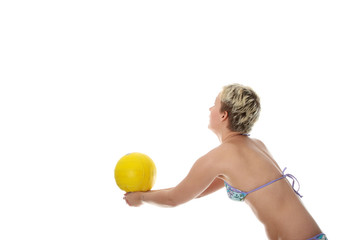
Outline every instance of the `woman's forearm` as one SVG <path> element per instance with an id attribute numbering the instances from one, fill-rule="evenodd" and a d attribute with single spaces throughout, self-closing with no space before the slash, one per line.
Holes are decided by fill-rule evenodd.
<path id="1" fill-rule="evenodd" d="M 141 192 L 125 193 L 124 199 L 129 206 L 139 206 L 144 202 L 164 207 L 174 207 L 192 200 L 202 194 L 203 196 L 218 189 L 219 189 L 221 181 L 216 181 L 216 185 L 214 181 L 219 175 L 218 169 L 216 167 L 218 163 L 214 164 L 214 161 L 219 158 L 212 150 L 211 154 L 208 154 L 200 158 L 196 161 L 186 177 L 174 188 L 155 191 Z M 208 189 L 208 191 L 204 190 Z"/>
<path id="2" fill-rule="evenodd" d="M 141 200 L 144 202 L 156 205 L 163 207 L 173 207 L 177 206 L 177 205 L 175 200 L 171 198 L 171 192 L 172 188 L 168 188 L 170 189 L 165 189 L 152 191 L 144 192 L 141 193 Z"/>

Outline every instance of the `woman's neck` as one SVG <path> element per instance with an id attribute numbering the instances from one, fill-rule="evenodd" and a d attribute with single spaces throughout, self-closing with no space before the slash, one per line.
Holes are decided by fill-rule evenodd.
<path id="1" fill-rule="evenodd" d="M 249 136 L 248 135 L 238 132 L 227 131 L 222 134 L 218 134 L 219 141 L 222 143 L 228 142 L 229 141 L 235 137 L 241 136 L 245 137 Z"/>

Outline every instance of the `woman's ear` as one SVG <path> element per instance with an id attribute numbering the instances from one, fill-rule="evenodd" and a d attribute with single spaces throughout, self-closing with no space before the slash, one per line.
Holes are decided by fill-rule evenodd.
<path id="1" fill-rule="evenodd" d="M 226 111 L 224 111 L 221 116 L 221 120 L 224 121 L 228 119 L 228 112 Z"/>

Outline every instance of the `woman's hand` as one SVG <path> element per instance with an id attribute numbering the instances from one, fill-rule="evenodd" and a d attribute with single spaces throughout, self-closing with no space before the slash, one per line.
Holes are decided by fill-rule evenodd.
<path id="1" fill-rule="evenodd" d="M 129 193 L 125 193 L 123 198 L 129 206 L 137 207 L 141 206 L 143 202 L 142 201 L 142 192 L 127 192 Z"/>

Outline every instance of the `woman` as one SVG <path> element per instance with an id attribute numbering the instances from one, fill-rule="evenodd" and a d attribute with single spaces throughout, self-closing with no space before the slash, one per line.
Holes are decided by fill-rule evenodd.
<path id="1" fill-rule="evenodd" d="M 249 205 L 260 221 L 264 224 L 268 238 L 280 240 L 301 239 L 327 239 L 315 221 L 305 208 L 300 200 L 301 196 L 286 179 L 287 176 L 294 183 L 296 179 L 290 174 L 285 174 L 276 163 L 265 146 L 260 140 L 249 138 L 249 132 L 258 118 L 260 110 L 260 102 L 258 97 L 252 89 L 238 84 L 233 84 L 224 87 L 221 93 L 217 96 L 214 106 L 210 108 L 210 120 L 209 127 L 218 137 L 221 143 L 220 145 L 196 161 L 185 179 L 173 188 L 154 191 L 126 193 L 124 197 L 129 206 L 139 206 L 144 202 L 150 203 L 162 206 L 177 206 L 193 199 L 205 196 L 216 191 L 225 186 L 229 197 L 234 200 L 243 201 Z"/>

